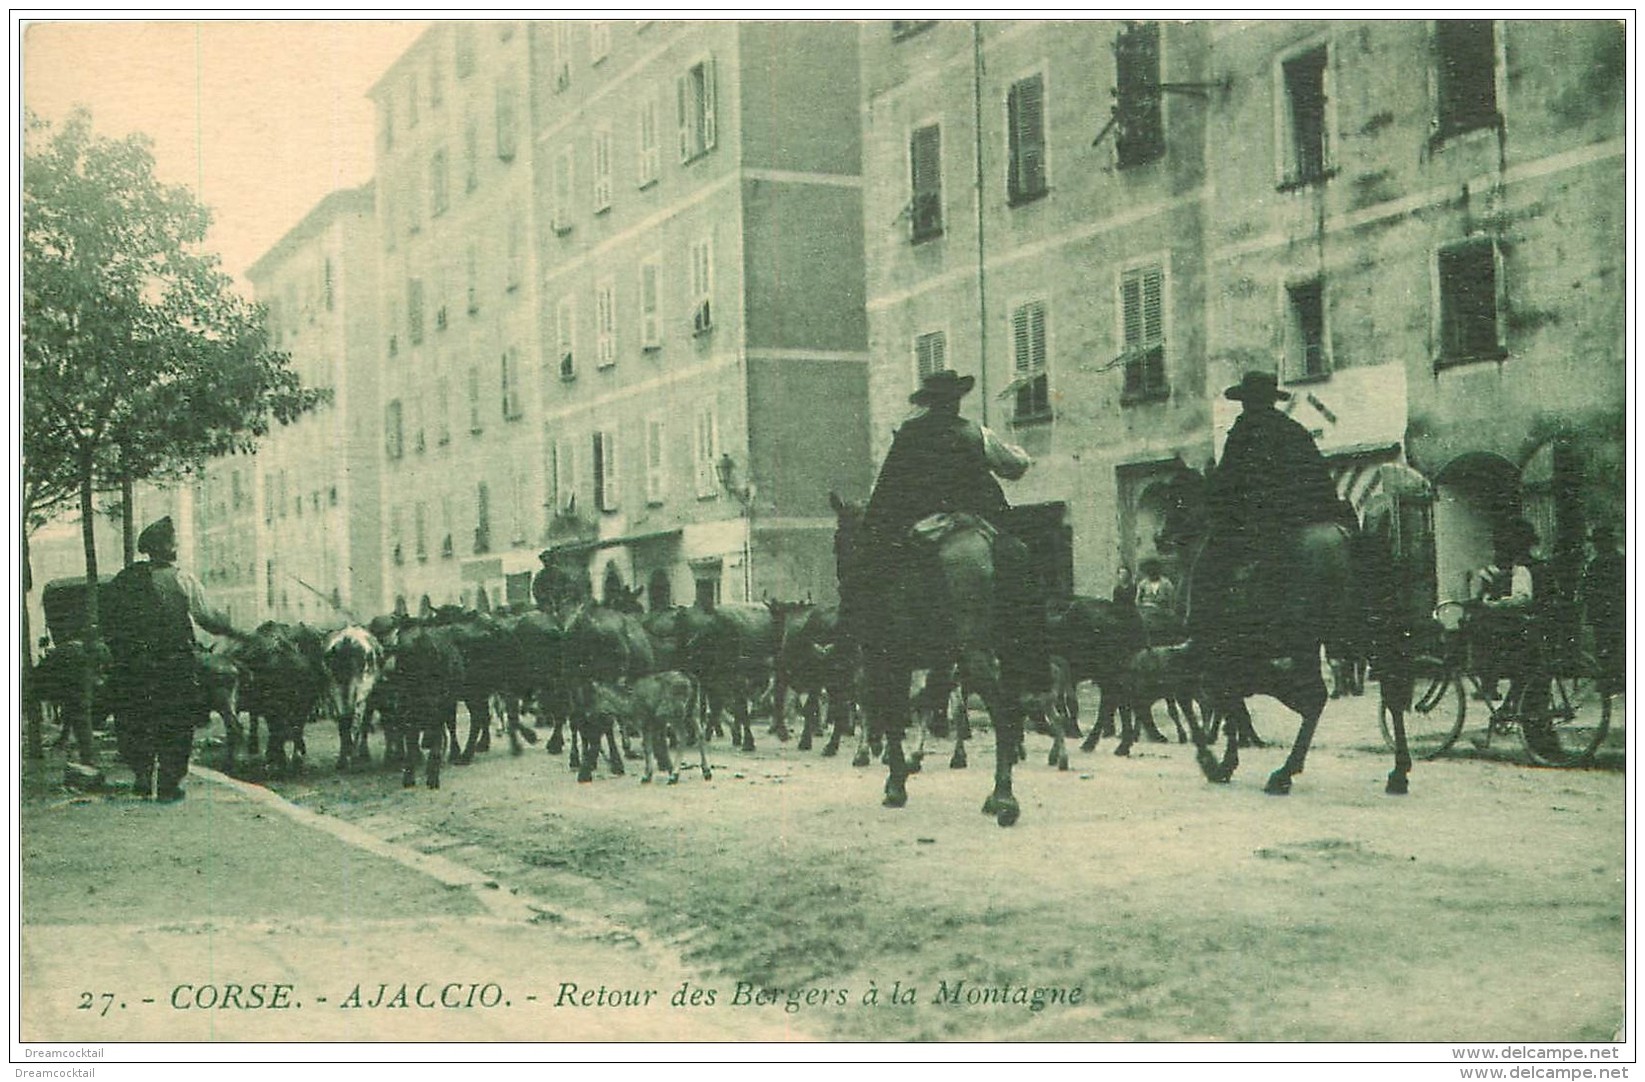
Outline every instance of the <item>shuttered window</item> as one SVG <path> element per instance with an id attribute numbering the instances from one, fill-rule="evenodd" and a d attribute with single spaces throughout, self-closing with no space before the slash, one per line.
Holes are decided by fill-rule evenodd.
<path id="1" fill-rule="evenodd" d="M 699 498 L 713 497 L 718 493 L 719 487 L 717 468 L 719 453 L 719 437 L 716 414 L 711 406 L 698 412 L 695 421 L 694 448 L 694 469 L 697 494 Z"/>
<path id="2" fill-rule="evenodd" d="M 483 431 L 483 425 L 481 409 L 481 381 L 478 367 L 470 366 L 468 374 L 468 391 L 470 428 L 471 434 L 478 435 Z"/>
<path id="3" fill-rule="evenodd" d="M 1045 301 L 1033 301 L 1015 308 L 1012 317 L 1012 330 L 1015 379 L 1015 407 L 1013 419 L 1018 422 L 1042 419 L 1050 415 L 1047 363 L 1046 306 Z"/>
<path id="4" fill-rule="evenodd" d="M 477 555 L 488 553 L 491 549 L 491 528 L 489 486 L 484 480 L 477 484 L 476 493 L 476 525 L 474 536 L 473 552 Z"/>
<path id="5" fill-rule="evenodd" d="M 915 338 L 916 383 L 922 383 L 928 376 L 947 368 L 946 357 L 946 336 L 944 331 L 934 331 L 919 335 Z"/>
<path id="6" fill-rule="evenodd" d="M 553 202 L 550 209 L 550 226 L 556 233 L 562 235 L 570 231 L 572 227 L 573 185 L 573 152 L 571 146 L 565 146 L 555 155 L 553 169 Z"/>
<path id="7" fill-rule="evenodd" d="M 619 495 L 617 449 L 617 437 L 615 431 L 596 431 L 592 437 L 592 463 L 594 474 L 594 485 L 598 507 L 603 512 L 616 511 L 619 506 Z"/>
<path id="8" fill-rule="evenodd" d="M 941 178 L 941 149 L 940 126 L 933 124 L 916 129 L 912 134 L 910 142 L 911 180 L 911 241 L 917 243 L 940 235 L 944 232 Z"/>
<path id="9" fill-rule="evenodd" d="M 420 344 L 424 337 L 424 292 L 422 278 L 410 278 L 407 283 L 407 320 L 409 340 L 414 344 Z"/>
<path id="10" fill-rule="evenodd" d="M 563 298 L 559 303 L 557 310 L 557 350 L 559 373 L 561 379 L 566 380 L 574 379 L 576 372 L 574 349 L 574 302 L 569 298 Z"/>
<path id="11" fill-rule="evenodd" d="M 616 364 L 615 327 L 616 323 L 615 306 L 616 291 L 614 282 L 608 279 L 601 282 L 596 288 L 596 362 L 598 367 L 604 368 Z"/>
<path id="12" fill-rule="evenodd" d="M 1011 85 L 1008 98 L 1009 155 L 1008 200 L 1013 206 L 1042 197 L 1047 191 L 1044 119 L 1044 89 L 1043 76 L 1037 74 Z"/>
<path id="13" fill-rule="evenodd" d="M 655 99 L 648 97 L 640 103 L 638 111 L 639 146 L 637 183 L 639 187 L 644 188 L 658 180 L 660 173 L 660 147 L 657 103 Z"/>
<path id="14" fill-rule="evenodd" d="M 651 257 L 640 265 L 640 340 L 642 349 L 653 350 L 660 348 L 659 283 L 660 277 L 660 260 Z"/>
<path id="15" fill-rule="evenodd" d="M 563 437 L 556 441 L 552 476 L 554 487 L 553 502 L 556 513 L 562 515 L 572 515 L 578 510 L 577 465 L 574 438 Z"/>
<path id="16" fill-rule="evenodd" d="M 1303 379 L 1325 375 L 1328 370 L 1325 334 L 1323 280 L 1315 280 L 1287 285 L 1288 321 L 1287 375 L 1291 379 Z"/>
<path id="17" fill-rule="evenodd" d="M 612 133 L 607 129 L 600 129 L 593 134 L 593 209 L 596 214 L 610 209 L 612 197 L 612 174 L 611 151 Z"/>
<path id="18" fill-rule="evenodd" d="M 715 64 L 711 58 L 693 65 L 677 81 L 677 111 L 679 156 L 682 162 L 690 161 L 714 148 L 716 144 L 716 117 Z"/>
<path id="19" fill-rule="evenodd" d="M 1497 256 L 1495 244 L 1489 238 L 1475 238 L 1440 250 L 1438 255 L 1440 339 L 1439 366 L 1484 359 L 1499 359 L 1506 354 L 1501 343 L 1498 315 L 1497 277 Z"/>
<path id="20" fill-rule="evenodd" d="M 1442 139 L 1472 129 L 1494 125 L 1498 119 L 1495 78 L 1496 54 L 1494 23 L 1489 20 L 1440 20 L 1435 23 L 1434 36 L 1436 101 L 1437 109 L 1435 136 Z"/>
<path id="21" fill-rule="evenodd" d="M 666 425 L 662 417 L 654 415 L 646 420 L 646 498 L 648 504 L 657 505 L 663 503 L 665 490 L 665 451 Z"/>
<path id="22" fill-rule="evenodd" d="M 713 327 L 712 298 L 712 249 L 710 241 L 702 240 L 692 245 L 690 252 L 690 294 L 693 303 L 692 312 L 693 334 L 707 333 Z"/>
<path id="23" fill-rule="evenodd" d="M 1163 295 L 1163 267 L 1151 266 L 1126 271 L 1121 278 L 1125 357 L 1124 398 L 1150 398 L 1166 394 Z"/>
<path id="24" fill-rule="evenodd" d="M 1325 179 L 1328 167 L 1327 112 L 1328 49 L 1323 45 L 1283 61 L 1281 69 L 1285 108 L 1284 123 L 1287 129 L 1281 133 L 1281 149 L 1284 156 L 1284 175 L 1280 187 L 1298 187 Z"/>
<path id="25" fill-rule="evenodd" d="M 1158 160 L 1165 152 L 1160 69 L 1159 23 L 1129 23 L 1114 43 L 1116 69 L 1115 131 L 1116 163 L 1122 169 Z"/>
<path id="26" fill-rule="evenodd" d="M 517 359 L 517 352 L 514 347 L 510 347 L 502 353 L 500 361 L 502 415 L 505 420 L 517 420 L 522 416 Z"/>
<path id="27" fill-rule="evenodd" d="M 388 402 L 385 411 L 385 447 L 388 458 L 397 459 L 403 457 L 404 450 L 402 418 L 402 403 L 396 399 Z M 281 510 L 283 515 L 284 509 L 282 505 Z"/>

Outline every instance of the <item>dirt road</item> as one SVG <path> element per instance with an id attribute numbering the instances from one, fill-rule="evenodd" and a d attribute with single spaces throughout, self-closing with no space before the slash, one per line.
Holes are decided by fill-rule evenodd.
<path id="1" fill-rule="evenodd" d="M 1616 735 L 1604 770 L 1542 770 L 1524 765 L 1516 740 L 1419 765 L 1407 798 L 1383 795 L 1387 768 L 1371 698 L 1331 703 L 1307 769 L 1289 798 L 1265 797 L 1260 787 L 1284 749 L 1250 750 L 1231 786 L 1207 785 L 1184 747 L 1143 744 L 1130 759 L 1077 752 L 1067 774 L 1045 767 L 1046 737 L 1030 737 L 1030 760 L 1017 770 L 1022 822 L 1005 831 L 979 812 L 990 783 L 991 736 L 974 744 L 969 771 L 947 770 L 948 746 L 936 744 L 904 810 L 880 807 L 883 768 L 858 769 L 766 738 L 751 756 L 715 746 L 712 782 L 689 769 L 678 786 L 641 785 L 636 773 L 578 786 L 561 757 L 493 750 L 473 766 L 449 771 L 442 791 L 401 790 L 394 770 L 335 776 L 324 726 L 311 728 L 312 764 L 304 778 L 274 786 L 293 801 L 423 851 L 440 853 L 532 895 L 646 930 L 691 969 L 709 975 L 718 1010 L 791 1025 L 815 1037 L 854 1040 L 1497 1042 L 1612 1041 L 1624 1015 L 1625 782 Z M 1295 721 L 1271 700 L 1256 699 L 1252 711 L 1263 734 L 1288 739 Z"/>

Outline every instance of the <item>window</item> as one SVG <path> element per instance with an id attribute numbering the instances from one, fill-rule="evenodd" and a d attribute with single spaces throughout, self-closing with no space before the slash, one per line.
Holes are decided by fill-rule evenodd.
<path id="1" fill-rule="evenodd" d="M 657 181 L 660 174 L 660 147 L 658 127 L 657 104 L 655 99 L 647 98 L 640 103 L 638 111 L 639 145 L 637 182 L 642 189 Z"/>
<path id="2" fill-rule="evenodd" d="M 570 26 L 562 22 L 551 25 L 550 71 L 555 92 L 562 92 L 568 89 L 571 83 L 570 54 Z"/>
<path id="3" fill-rule="evenodd" d="M 472 117 L 465 117 L 464 126 L 464 148 L 465 192 L 474 192 L 478 185 L 478 137 L 477 126 Z"/>
<path id="4" fill-rule="evenodd" d="M 334 267 L 332 259 L 328 256 L 324 258 L 323 273 L 323 293 L 325 310 L 329 312 L 334 310 L 335 298 Z"/>
<path id="5" fill-rule="evenodd" d="M 458 78 L 464 78 L 472 74 L 475 69 L 475 53 L 474 24 L 470 22 L 456 22 L 455 27 L 455 68 Z"/>
<path id="6" fill-rule="evenodd" d="M 505 284 L 506 290 L 512 292 L 519 288 L 524 278 L 525 248 L 524 228 L 521 215 L 517 206 L 511 203 L 506 210 L 506 258 L 505 263 L 506 275 Z"/>
<path id="7" fill-rule="evenodd" d="M 576 374 L 574 351 L 574 303 L 571 298 L 561 298 L 557 310 L 557 349 L 559 360 L 559 372 L 561 380 L 569 380 L 574 378 Z"/>
<path id="8" fill-rule="evenodd" d="M 1284 61 L 1280 68 L 1283 87 L 1283 110 L 1280 150 L 1282 157 L 1282 188 L 1298 187 L 1321 181 L 1327 177 L 1328 136 L 1326 107 L 1329 71 L 1327 47 L 1322 45 Z"/>
<path id="9" fill-rule="evenodd" d="M 695 577 L 695 604 L 698 609 L 705 611 L 713 611 L 719 603 L 721 598 L 721 579 L 717 571 L 711 576 Z"/>
<path id="10" fill-rule="evenodd" d="M 444 96 L 443 71 L 437 56 L 432 62 L 429 73 L 429 96 L 431 106 L 438 108 L 442 106 Z"/>
<path id="11" fill-rule="evenodd" d="M 407 128 L 414 128 L 418 126 L 419 120 L 419 90 L 417 76 L 413 73 L 408 77 L 407 88 L 407 99 L 408 103 L 407 118 Z"/>
<path id="12" fill-rule="evenodd" d="M 1122 169 L 1146 164 L 1163 157 L 1165 150 L 1163 123 L 1159 23 L 1129 23 L 1115 41 L 1116 84 L 1114 109 L 1116 164 Z"/>
<path id="13" fill-rule="evenodd" d="M 1288 379 L 1297 380 L 1323 376 L 1328 373 L 1324 311 L 1323 281 L 1318 278 L 1307 282 L 1286 285 L 1288 311 L 1286 353 L 1286 371 Z"/>
<path id="14" fill-rule="evenodd" d="M 598 367 L 608 367 L 616 363 L 615 330 L 615 283 L 607 278 L 596 287 L 596 362 Z"/>
<path id="15" fill-rule="evenodd" d="M 437 382 L 437 403 L 436 407 L 438 416 L 437 437 L 437 443 L 442 446 L 449 445 L 451 438 L 449 381 L 443 376 Z"/>
<path id="16" fill-rule="evenodd" d="M 384 249 L 388 251 L 394 251 L 397 245 L 398 227 L 397 207 L 393 200 L 387 197 L 386 192 L 381 204 L 382 216 L 382 234 Z"/>
<path id="17" fill-rule="evenodd" d="M 611 169 L 611 132 L 607 128 L 593 132 L 593 209 L 596 214 L 609 210 L 611 205 L 612 192 Z"/>
<path id="18" fill-rule="evenodd" d="M 475 555 L 487 554 L 491 549 L 490 504 L 488 483 L 480 480 L 476 489 L 476 524 L 473 549 Z"/>
<path id="19" fill-rule="evenodd" d="M 420 392 L 413 395 L 411 399 L 412 437 L 412 444 L 414 451 L 420 454 L 426 452 L 426 445 L 422 396 Z"/>
<path id="20" fill-rule="evenodd" d="M 551 226 L 556 234 L 564 235 L 572 229 L 573 154 L 571 146 L 562 147 L 554 159 L 553 201 L 550 214 Z"/>
<path id="21" fill-rule="evenodd" d="M 454 554 L 452 505 L 451 497 L 444 493 L 441 497 L 441 523 L 442 537 L 440 554 L 442 558 L 452 558 Z"/>
<path id="22" fill-rule="evenodd" d="M 660 505 L 664 500 L 666 463 L 665 456 L 666 424 L 661 415 L 654 415 L 646 421 L 646 500 L 649 505 Z"/>
<path id="23" fill-rule="evenodd" d="M 692 244 L 690 252 L 690 295 L 692 299 L 692 317 L 693 333 L 700 336 L 712 329 L 712 253 L 710 240 L 703 240 Z"/>
<path id="24" fill-rule="evenodd" d="M 1125 271 L 1121 277 L 1122 322 L 1124 337 L 1125 374 L 1122 400 L 1139 400 L 1166 396 L 1164 323 L 1163 314 L 1163 268 L 1156 265 Z"/>
<path id="25" fill-rule="evenodd" d="M 389 458 L 396 459 L 402 458 L 404 451 L 402 417 L 402 405 L 399 399 L 388 401 L 385 412 L 385 440 L 386 452 Z M 284 512 L 283 504 L 284 496 L 283 490 L 284 478 L 282 474 L 281 513 L 283 518 Z"/>
<path id="26" fill-rule="evenodd" d="M 716 129 L 715 70 L 714 61 L 710 59 L 694 64 L 677 82 L 677 109 L 679 154 L 682 162 L 688 162 L 706 153 L 716 145 Z"/>
<path id="27" fill-rule="evenodd" d="M 466 302 L 468 315 L 473 316 L 479 312 L 478 274 L 478 260 L 477 249 L 474 242 L 467 244 L 465 262 Z"/>
<path id="28" fill-rule="evenodd" d="M 390 358 L 395 357 L 398 352 L 398 336 L 397 329 L 399 325 L 400 312 L 398 302 L 391 300 L 389 306 L 389 317 L 388 324 L 391 330 L 387 345 L 387 351 Z"/>
<path id="29" fill-rule="evenodd" d="M 408 235 L 417 235 L 421 229 L 421 188 L 415 177 L 407 176 L 404 183 L 403 200 L 406 213 Z"/>
<path id="30" fill-rule="evenodd" d="M 516 466 L 510 474 L 509 508 L 510 512 L 510 530 L 509 534 L 511 545 L 518 546 L 525 544 L 527 531 L 525 510 L 526 506 L 525 494 L 527 485 L 526 473 L 524 466 Z"/>
<path id="31" fill-rule="evenodd" d="M 478 367 L 470 365 L 468 376 L 468 390 L 470 425 L 471 434 L 478 435 L 483 431 L 483 426 L 481 404 L 482 398 L 480 373 Z"/>
<path id="32" fill-rule="evenodd" d="M 910 140 L 911 196 L 911 242 L 916 243 L 939 236 L 944 232 L 941 175 L 941 142 L 939 125 L 934 124 L 915 129 Z"/>
<path id="33" fill-rule="evenodd" d="M 1495 87 L 1496 53 L 1494 25 L 1491 20 L 1439 20 L 1434 25 L 1436 110 L 1436 137 L 1442 139 L 1474 129 L 1495 125 L 1499 120 Z"/>
<path id="34" fill-rule="evenodd" d="M 421 278 L 410 278 L 407 283 L 407 323 L 409 340 L 414 344 L 422 343 L 424 337 L 423 282 Z"/>
<path id="35" fill-rule="evenodd" d="M 1040 198 L 1047 193 L 1044 117 L 1044 98 L 1043 77 L 1038 74 L 1012 84 L 1008 98 L 1009 164 L 1008 187 L 1008 202 L 1014 206 Z"/>
<path id="36" fill-rule="evenodd" d="M 393 102 L 385 97 L 380 104 L 380 136 L 384 152 L 390 151 L 394 148 L 395 130 L 395 122 Z"/>
<path id="37" fill-rule="evenodd" d="M 591 64 L 597 65 L 608 57 L 610 50 L 610 21 L 590 21 L 590 42 Z"/>
<path id="38" fill-rule="evenodd" d="M 414 551 L 416 558 L 419 562 L 424 562 L 428 559 L 427 536 L 427 523 L 426 506 L 424 502 L 418 501 L 414 506 L 413 522 L 414 526 Z"/>
<path id="39" fill-rule="evenodd" d="M 1015 398 L 1014 421 L 1021 422 L 1044 419 L 1050 416 L 1050 409 L 1047 368 L 1046 306 L 1044 301 L 1034 301 L 1014 309 L 1012 317 Z"/>
<path id="40" fill-rule="evenodd" d="M 519 393 L 517 350 L 511 346 L 501 354 L 500 368 L 501 374 L 501 399 L 502 415 L 505 420 L 519 420 L 522 415 Z"/>
<path id="41" fill-rule="evenodd" d="M 402 564 L 404 560 L 404 555 L 402 543 L 400 505 L 392 505 L 389 510 L 389 537 L 393 560 L 396 565 Z"/>
<path id="42" fill-rule="evenodd" d="M 517 148 L 517 90 L 510 73 L 500 80 L 495 90 L 496 154 L 499 159 L 506 162 L 514 160 Z"/>
<path id="43" fill-rule="evenodd" d="M 556 442 L 552 477 L 554 486 L 554 507 L 557 515 L 571 515 L 576 513 L 578 498 L 575 440 L 563 436 Z"/>
<path id="44" fill-rule="evenodd" d="M 653 256 L 641 263 L 640 270 L 640 341 L 643 350 L 655 350 L 660 348 L 659 284 L 660 276 L 660 260 Z"/>
<path id="45" fill-rule="evenodd" d="M 719 450 L 719 437 L 716 414 L 712 406 L 700 409 L 695 418 L 694 451 L 694 473 L 698 498 L 709 498 L 717 495 L 719 490 L 718 468 Z"/>
<path id="46" fill-rule="evenodd" d="M 592 461 L 594 476 L 594 485 L 598 509 L 604 513 L 618 510 L 617 440 L 615 432 L 595 431 L 592 438 Z"/>
<path id="47" fill-rule="evenodd" d="M 449 203 L 448 175 L 446 154 L 443 149 L 435 152 L 430 162 L 430 182 L 432 206 L 432 215 L 439 216 L 448 209 Z"/>
<path id="48" fill-rule="evenodd" d="M 939 330 L 918 335 L 913 343 L 916 363 L 916 385 L 922 383 L 928 376 L 946 369 L 946 333 Z"/>
<path id="49" fill-rule="evenodd" d="M 919 33 L 935 25 L 936 20 L 891 20 L 891 33 L 893 41 L 899 41 Z"/>
<path id="50" fill-rule="evenodd" d="M 1499 359 L 1505 355 L 1499 333 L 1497 291 L 1497 257 L 1495 244 L 1487 238 L 1477 238 L 1441 249 L 1438 254 L 1440 345 L 1439 365 L 1445 365 L 1483 359 Z"/>

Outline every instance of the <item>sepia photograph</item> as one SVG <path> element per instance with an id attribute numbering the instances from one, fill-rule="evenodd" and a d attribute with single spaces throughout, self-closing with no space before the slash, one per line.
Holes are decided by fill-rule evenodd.
<path id="1" fill-rule="evenodd" d="M 18 1078 L 123 1077 L 124 1065 L 373 1061 L 1028 1060 L 1098 1062 L 1126 1077 L 1172 1064 L 1391 1065 L 1447 1078 L 1624 1079 L 1637 1057 L 1630 775 L 1633 11 L 1498 18 L 841 18 L 748 11 L 710 18 L 82 18 L 12 11 L 14 629 L 10 1054 Z"/>

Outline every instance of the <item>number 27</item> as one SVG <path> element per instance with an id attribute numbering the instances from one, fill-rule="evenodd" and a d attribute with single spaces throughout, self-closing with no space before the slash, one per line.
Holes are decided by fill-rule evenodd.
<path id="1" fill-rule="evenodd" d="M 103 1002 L 99 1017 L 106 1016 L 116 997 L 114 993 L 105 992 L 98 995 L 88 992 L 82 992 L 78 1010 L 96 1010 L 96 1000 L 101 999 Z"/>

